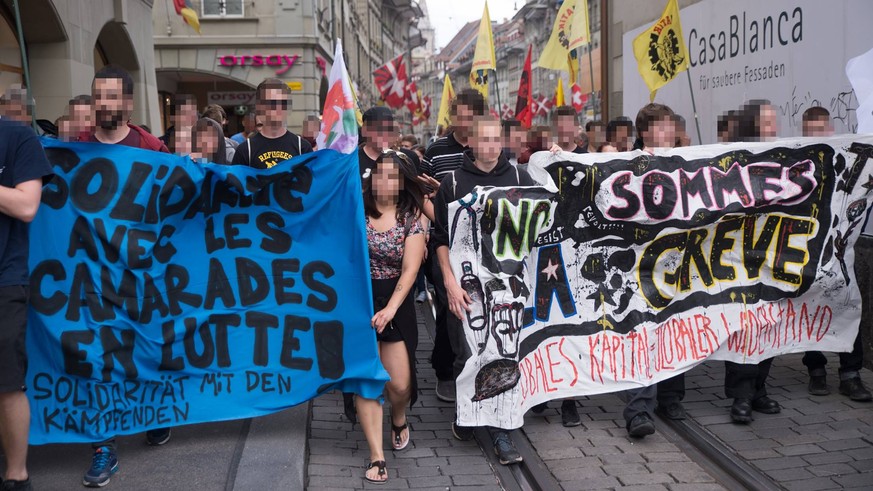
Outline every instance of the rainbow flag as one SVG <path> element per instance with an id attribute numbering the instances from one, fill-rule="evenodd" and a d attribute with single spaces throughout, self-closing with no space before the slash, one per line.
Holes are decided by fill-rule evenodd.
<path id="1" fill-rule="evenodd" d="M 344 61 L 341 40 L 337 39 L 334 58 L 329 77 L 329 87 L 323 110 L 322 125 L 316 139 L 318 149 L 330 148 L 343 153 L 351 153 L 357 151 L 358 139 L 358 127 L 355 109 L 356 105 L 346 67 Z"/>

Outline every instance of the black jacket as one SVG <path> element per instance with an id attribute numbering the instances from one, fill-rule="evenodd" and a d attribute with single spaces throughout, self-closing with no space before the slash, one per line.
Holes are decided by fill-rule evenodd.
<path id="1" fill-rule="evenodd" d="M 476 167 L 468 151 L 460 168 L 445 175 L 443 179 L 434 201 L 435 225 L 432 239 L 437 246 L 449 246 L 449 233 L 450 219 L 448 215 L 448 207 L 450 203 L 464 197 L 477 186 L 500 186 L 504 187 L 517 186 L 532 186 L 536 184 L 526 171 L 512 166 L 502 153 L 496 166 L 490 173 L 485 173 Z"/>

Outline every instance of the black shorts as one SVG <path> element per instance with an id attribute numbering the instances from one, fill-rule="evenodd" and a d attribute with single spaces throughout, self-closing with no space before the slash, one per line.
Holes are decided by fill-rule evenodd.
<path id="1" fill-rule="evenodd" d="M 20 391 L 25 389 L 25 381 L 27 369 L 26 342 L 27 308 L 29 290 L 27 286 L 18 285 L 0 287 L 0 342 L 0 393 L 7 393 Z"/>

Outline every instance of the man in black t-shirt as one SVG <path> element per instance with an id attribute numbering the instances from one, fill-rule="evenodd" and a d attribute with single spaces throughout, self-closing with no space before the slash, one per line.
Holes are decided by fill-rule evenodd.
<path id="1" fill-rule="evenodd" d="M 359 146 L 359 170 L 362 180 L 368 176 L 375 166 L 378 156 L 387 149 L 392 148 L 397 139 L 397 133 L 392 111 L 388 108 L 383 106 L 377 106 L 367 110 L 362 116 L 363 125 L 361 131 L 364 143 Z M 421 173 L 421 161 L 413 151 L 399 147 L 397 151 L 405 154 Z"/>
<path id="2" fill-rule="evenodd" d="M 27 491 L 32 489 L 26 465 L 30 419 L 29 403 L 24 391 L 27 366 L 25 337 L 27 316 L 29 274 L 28 267 L 29 237 L 27 223 L 33 220 L 40 203 L 42 187 L 52 176 L 52 169 L 38 140 L 32 129 L 21 123 L 3 119 L 0 123 L 0 312 L 4 314 L 0 318 L 0 432 L 3 436 L 2 447 L 6 460 L 5 474 L 2 480 L 4 490 Z"/>
<path id="3" fill-rule="evenodd" d="M 264 80 L 256 89 L 256 112 L 263 117 L 263 126 L 258 133 L 249 138 L 238 147 L 233 159 L 233 165 L 244 165 L 260 169 L 268 169 L 285 160 L 313 151 L 311 144 L 305 139 L 289 131 L 286 127 L 286 121 L 288 110 L 291 104 L 289 87 L 279 79 L 271 78 Z"/>

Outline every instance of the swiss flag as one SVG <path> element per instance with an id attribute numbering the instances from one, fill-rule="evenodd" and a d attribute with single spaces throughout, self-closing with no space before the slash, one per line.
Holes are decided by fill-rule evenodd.
<path id="1" fill-rule="evenodd" d="M 421 101 L 421 106 L 424 119 L 429 119 L 431 115 L 432 100 L 430 96 L 424 96 Z"/>
<path id="2" fill-rule="evenodd" d="M 413 116 L 415 116 L 421 113 L 422 109 L 418 91 L 416 84 L 413 82 L 406 85 L 406 93 L 405 104 Z"/>
<path id="3" fill-rule="evenodd" d="M 383 99 L 389 107 L 395 108 L 399 108 L 403 106 L 407 98 L 407 81 L 406 67 L 403 58 L 403 54 L 387 63 L 373 72 L 374 81 Z"/>
<path id="4" fill-rule="evenodd" d="M 578 84 L 574 83 L 571 87 L 572 106 L 577 113 L 581 112 L 583 110 L 585 102 L 586 102 L 583 96 L 582 89 Z"/>

